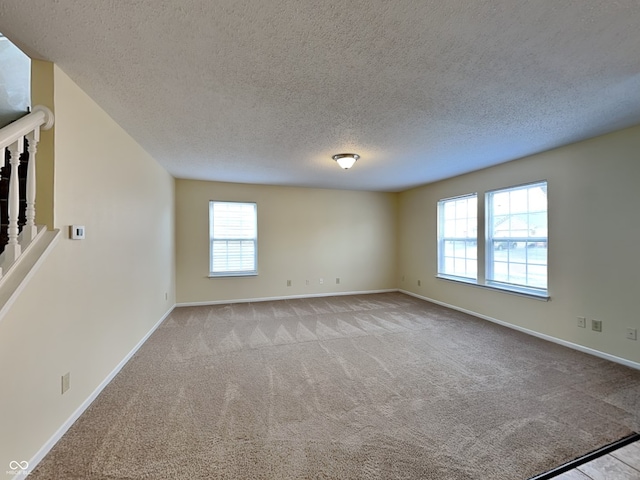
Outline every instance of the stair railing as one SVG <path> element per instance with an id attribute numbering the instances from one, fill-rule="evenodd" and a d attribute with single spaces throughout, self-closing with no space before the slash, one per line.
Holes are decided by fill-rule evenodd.
<path id="1" fill-rule="evenodd" d="M 54 124 L 54 115 L 49 109 L 43 106 L 35 106 L 32 111 L 23 117 L 0 129 L 0 167 L 4 166 L 6 148 L 9 152 L 11 169 L 8 193 L 8 241 L 3 252 L 0 256 L 3 260 L 0 266 L 0 278 L 17 262 L 27 245 L 35 239 L 38 233 L 38 228 L 35 223 L 36 210 L 35 206 L 36 194 L 36 154 L 41 130 L 49 130 Z M 26 222 L 20 233 L 18 219 L 20 212 L 20 185 L 18 173 L 18 168 L 20 164 L 20 157 L 24 152 L 26 138 L 28 147 L 29 161 L 27 165 L 26 192 Z"/>

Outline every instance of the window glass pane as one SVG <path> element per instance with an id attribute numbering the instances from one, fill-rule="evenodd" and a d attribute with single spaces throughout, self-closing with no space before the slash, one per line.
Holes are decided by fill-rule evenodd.
<path id="1" fill-rule="evenodd" d="M 460 276 L 464 277 L 466 272 L 466 262 L 464 258 L 465 257 L 454 257 L 454 270 L 453 275 Z"/>
<path id="2" fill-rule="evenodd" d="M 455 237 L 460 238 L 465 238 L 469 235 L 467 235 L 468 231 L 468 223 L 466 218 L 464 219 L 460 219 L 456 221 L 455 234 L 454 232 Z"/>
<path id="3" fill-rule="evenodd" d="M 509 237 L 529 237 L 529 229 L 528 214 L 524 213 L 525 214 L 515 214 L 511 215 L 510 220 L 510 228 Z"/>
<path id="4" fill-rule="evenodd" d="M 491 227 L 487 240 L 487 271 L 485 276 L 488 281 L 500 282 L 518 287 L 524 287 L 547 290 L 547 186 L 546 182 L 537 183 L 487 193 L 488 223 Z"/>
<path id="5" fill-rule="evenodd" d="M 509 196 L 508 192 L 497 192 L 492 195 L 491 207 L 495 215 L 504 215 L 509 213 Z"/>
<path id="6" fill-rule="evenodd" d="M 547 265 L 547 253 L 546 242 L 539 242 L 527 242 L 527 263 L 530 265 Z"/>
<path id="7" fill-rule="evenodd" d="M 443 204 L 444 214 L 444 218 L 447 219 L 451 219 L 455 218 L 455 202 L 447 202 Z"/>
<path id="8" fill-rule="evenodd" d="M 470 241 L 466 241 L 466 257 L 475 261 L 477 258 L 477 242 L 474 240 Z"/>
<path id="9" fill-rule="evenodd" d="M 468 259 L 466 262 L 466 271 L 467 275 L 471 278 L 473 278 L 477 277 L 477 262 L 476 260 Z"/>
<path id="10" fill-rule="evenodd" d="M 493 229 L 492 235 L 498 237 L 502 234 L 509 229 L 509 217 L 506 215 L 497 215 L 493 217 L 493 218 L 490 224 L 492 225 Z"/>
<path id="11" fill-rule="evenodd" d="M 450 241 L 445 241 L 444 244 L 444 252 L 445 256 L 453 257 L 455 249 L 454 248 L 454 242 Z"/>
<path id="12" fill-rule="evenodd" d="M 451 272 L 454 271 L 454 258 L 452 257 L 447 257 L 446 259 L 445 257 L 444 267 L 445 271 Z"/>
<path id="13" fill-rule="evenodd" d="M 444 237 L 448 237 L 449 238 L 455 237 L 456 223 L 454 220 L 445 220 L 444 225 Z"/>
<path id="14" fill-rule="evenodd" d="M 508 265 L 508 282 L 513 284 L 520 285 L 525 285 L 527 278 L 527 273 L 526 264 L 513 261 L 510 261 Z"/>
<path id="15" fill-rule="evenodd" d="M 514 214 L 528 212 L 528 191 L 525 189 L 519 189 L 515 190 L 511 190 L 509 193 L 509 213 Z"/>
<path id="16" fill-rule="evenodd" d="M 506 282 L 508 279 L 508 263 L 501 261 L 496 261 L 494 264 L 494 281 Z"/>
<path id="17" fill-rule="evenodd" d="M 528 283 L 532 286 L 539 288 L 546 288 L 547 282 L 547 270 L 546 265 L 529 265 L 528 272 Z"/>
<path id="18" fill-rule="evenodd" d="M 477 216 L 477 197 L 478 196 L 474 195 L 472 197 L 468 197 L 467 202 L 468 212 L 467 216 L 469 219 L 473 219 L 475 220 Z"/>

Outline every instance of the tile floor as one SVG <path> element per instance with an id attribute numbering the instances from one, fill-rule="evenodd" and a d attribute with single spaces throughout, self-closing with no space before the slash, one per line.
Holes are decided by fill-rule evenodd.
<path id="1" fill-rule="evenodd" d="M 582 465 L 572 470 L 554 477 L 555 480 L 640 480 L 640 441 L 635 442 Z"/>

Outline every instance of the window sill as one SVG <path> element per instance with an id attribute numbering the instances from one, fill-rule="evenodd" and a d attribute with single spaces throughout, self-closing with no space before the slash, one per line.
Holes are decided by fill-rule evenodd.
<path id="1" fill-rule="evenodd" d="M 531 289 L 502 284 L 497 282 L 492 282 L 485 284 L 480 284 L 473 280 L 460 277 L 441 275 L 436 275 L 437 279 L 448 281 L 491 290 L 513 295 L 544 301 L 550 301 L 550 297 L 547 292 L 541 292 Z"/>
<path id="2" fill-rule="evenodd" d="M 222 273 L 210 273 L 207 278 L 218 278 L 239 277 L 253 277 L 258 276 L 258 272 L 235 272 L 237 273 L 229 272 L 226 272 Z"/>

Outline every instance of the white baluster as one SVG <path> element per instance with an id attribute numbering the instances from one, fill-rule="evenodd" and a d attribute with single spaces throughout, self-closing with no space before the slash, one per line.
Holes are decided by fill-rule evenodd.
<path id="1" fill-rule="evenodd" d="M 24 137 L 21 137 L 18 141 L 11 145 L 9 149 L 11 156 L 10 160 L 11 170 L 9 187 L 8 210 L 8 218 L 9 222 L 8 231 L 8 243 L 5 249 L 5 254 L 7 262 L 6 265 L 10 265 L 18 259 L 21 253 L 21 247 L 18 241 L 19 190 L 19 183 L 18 168 L 20 164 L 20 156 L 24 149 Z"/>
<path id="2" fill-rule="evenodd" d="M 35 218 L 36 212 L 35 208 L 36 192 L 36 161 L 37 145 L 39 141 L 40 131 L 38 126 L 34 131 L 28 134 L 28 149 L 29 157 L 27 168 L 26 191 L 26 223 L 23 229 L 23 237 L 26 243 L 30 242 L 37 236 L 37 228 L 35 224 Z"/>
<path id="3" fill-rule="evenodd" d="M 3 147 L 0 151 L 1 155 L 2 155 L 0 159 L 0 168 L 4 168 L 6 161 L 6 147 Z M 3 270 L 1 266 L 0 269 L 0 279 L 3 275 Z M 1 223 L 1 217 L 0 219 L 0 225 Z"/>

